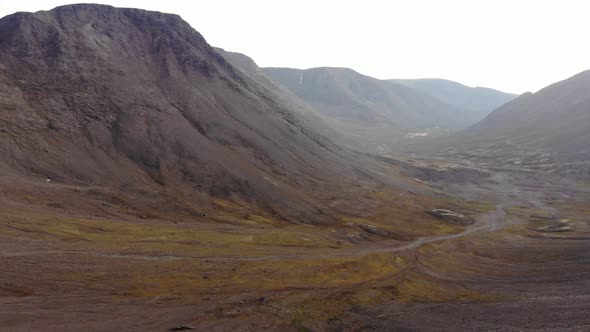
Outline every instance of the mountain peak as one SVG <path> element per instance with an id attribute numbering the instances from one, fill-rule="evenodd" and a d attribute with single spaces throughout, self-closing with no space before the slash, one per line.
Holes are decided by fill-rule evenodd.
<path id="1" fill-rule="evenodd" d="M 352 179 L 354 165 L 342 156 L 346 153 L 301 120 L 294 105 L 282 105 L 275 93 L 251 80 L 211 47 L 199 33 L 177 15 L 142 10 L 83 4 L 63 6 L 49 11 L 17 14 L 0 19 L 0 69 L 0 139 L 0 156 L 12 156 L 10 168 L 25 177 L 40 176 L 67 183 L 92 183 L 119 188 L 123 186 L 149 191 L 156 187 L 194 194 L 240 199 L 280 213 L 284 218 L 309 222 L 331 218 L 328 213 L 316 213 L 318 209 L 298 190 L 318 179 L 337 185 L 342 177 Z"/>

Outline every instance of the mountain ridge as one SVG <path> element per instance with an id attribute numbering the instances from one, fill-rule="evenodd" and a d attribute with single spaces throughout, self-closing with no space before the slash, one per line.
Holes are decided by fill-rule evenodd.
<path id="1" fill-rule="evenodd" d="M 469 119 L 470 124 L 474 124 L 481 120 L 491 112 L 504 104 L 517 97 L 517 95 L 504 92 L 499 90 L 481 86 L 471 87 L 458 82 L 439 78 L 424 78 L 420 79 L 395 79 L 389 81 L 406 85 L 415 88 L 431 95 L 443 101 L 469 111 L 464 113 Z"/>
<path id="2" fill-rule="evenodd" d="M 442 106 L 438 101 L 404 86 L 391 86 L 384 81 L 361 74 L 349 68 L 339 67 L 320 67 L 303 70 L 282 68 L 262 68 L 262 70 L 271 78 L 289 89 L 324 114 L 347 120 L 370 122 L 386 121 L 393 126 L 410 128 L 423 127 L 433 127 L 438 125 L 451 126 L 457 126 L 455 119 L 449 118 L 447 113 L 454 111 L 445 109 L 447 105 Z M 310 86 L 302 85 L 309 82 Z"/>

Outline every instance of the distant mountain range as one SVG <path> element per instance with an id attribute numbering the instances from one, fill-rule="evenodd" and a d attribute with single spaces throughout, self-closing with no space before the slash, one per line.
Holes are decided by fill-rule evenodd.
<path id="1" fill-rule="evenodd" d="M 492 111 L 517 97 L 516 95 L 484 87 L 470 87 L 453 81 L 442 79 L 397 79 L 389 81 L 401 84 L 417 89 L 430 95 L 448 104 L 464 110 L 461 114 L 464 118 L 465 123 L 469 123 L 473 124 L 482 119 Z"/>
<path id="2" fill-rule="evenodd" d="M 262 71 L 272 79 L 292 92 L 320 114 L 337 131 L 347 138 L 357 148 L 367 151 L 374 151 L 378 147 L 392 147 L 404 140 L 407 134 L 432 128 L 456 130 L 467 127 L 481 119 L 496 107 L 511 99 L 513 95 L 490 89 L 478 88 L 471 88 L 449 81 L 411 80 L 381 80 L 363 75 L 351 69 L 322 67 L 304 70 L 285 68 L 263 68 Z"/>
<path id="3" fill-rule="evenodd" d="M 351 69 L 322 67 L 305 70 L 282 68 L 264 68 L 263 70 L 269 77 L 286 87 L 324 115 L 339 120 L 370 124 L 387 124 L 393 127 L 402 128 L 425 128 L 439 126 L 458 128 L 462 126 L 462 121 L 456 114 L 462 111 L 450 104 L 442 102 L 423 92 L 399 84 L 395 84 L 360 74 Z"/>

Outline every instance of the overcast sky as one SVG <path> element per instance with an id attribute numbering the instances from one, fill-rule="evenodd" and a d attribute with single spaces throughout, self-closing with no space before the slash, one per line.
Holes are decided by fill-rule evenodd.
<path id="1" fill-rule="evenodd" d="M 135 7 L 179 14 L 206 38 L 211 45 L 249 55 L 261 66 L 305 68 L 324 66 L 348 67 L 377 78 L 413 78 L 436 77 L 451 79 L 472 86 L 485 86 L 516 93 L 536 90 L 590 68 L 590 1 L 580 0 L 480 0 L 407 0 L 403 1 L 385 0 L 346 1 L 342 0 L 300 0 L 294 1 L 264 0 L 227 0 L 191 1 L 169 0 L 148 1 L 130 0 L 106 0 L 97 2 L 122 7 Z M 76 2 L 48 0 L 0 0 L 0 17 L 19 11 L 47 10 L 57 6 Z"/>

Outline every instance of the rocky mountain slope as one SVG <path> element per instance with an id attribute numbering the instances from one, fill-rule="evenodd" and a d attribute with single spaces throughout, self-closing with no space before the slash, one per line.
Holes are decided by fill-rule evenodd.
<path id="1" fill-rule="evenodd" d="M 567 79 L 549 86 L 535 93 L 527 93 L 494 111 L 483 120 L 452 138 L 452 142 L 460 146 L 477 147 L 493 146 L 507 150 L 532 150 L 539 149 L 546 152 L 569 158 L 588 158 L 590 154 L 590 103 L 590 71 L 586 71 Z"/>
<path id="2" fill-rule="evenodd" d="M 308 121 L 296 104 L 283 103 L 277 93 L 231 64 L 207 44 L 203 37 L 178 16 L 132 9 L 121 9 L 97 5 L 71 5 L 44 12 L 15 14 L 0 19 L 0 166 L 3 170 L 5 187 L 20 187 L 28 181 L 51 181 L 55 184 L 104 186 L 128 195 L 188 202 L 190 209 L 203 209 L 211 196 L 251 204 L 279 217 L 299 222 L 325 221 L 332 219 L 331 210 L 307 194 L 319 186 L 335 187 L 363 180 L 375 181 L 374 161 L 342 148 L 320 134 L 321 124 Z"/>
<path id="3" fill-rule="evenodd" d="M 310 105 L 305 101 L 283 85 L 273 80 L 266 74 L 264 69 L 259 67 L 251 58 L 246 55 L 240 53 L 227 51 L 216 47 L 216 51 L 224 56 L 229 62 L 258 83 L 268 91 L 271 91 L 275 97 L 281 104 L 288 105 L 293 109 L 297 111 L 300 118 L 305 119 L 308 127 L 313 127 L 314 130 L 329 138 L 333 141 L 341 145 L 351 147 L 359 147 L 359 141 L 354 137 L 349 129 L 353 124 L 348 123 L 348 128 L 343 122 L 335 121 L 333 117 L 327 116 Z"/>
<path id="4" fill-rule="evenodd" d="M 482 87 L 469 87 L 453 81 L 442 79 L 395 79 L 390 82 L 401 84 L 417 89 L 434 97 L 444 102 L 466 110 L 461 114 L 464 118 L 466 123 L 473 124 L 481 120 L 491 112 L 517 97 L 517 95 L 507 93 L 493 89 Z"/>

